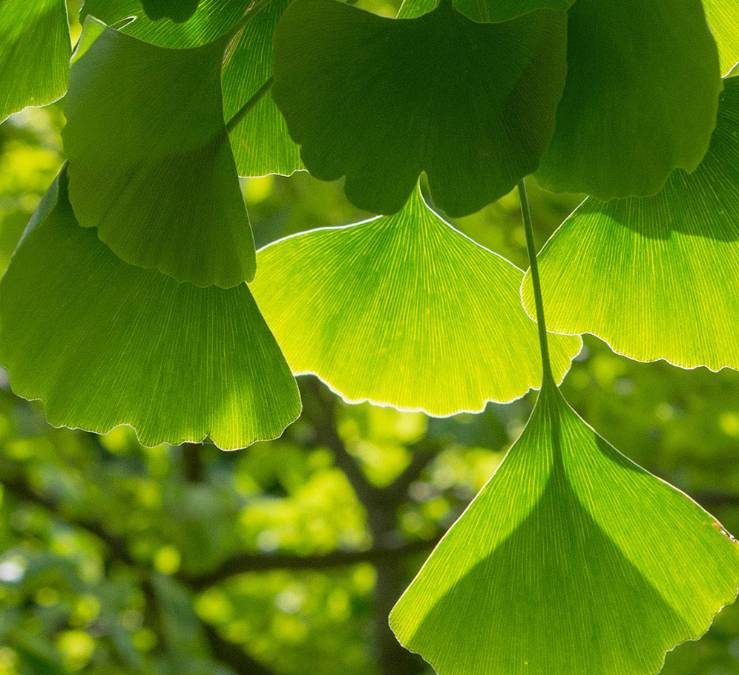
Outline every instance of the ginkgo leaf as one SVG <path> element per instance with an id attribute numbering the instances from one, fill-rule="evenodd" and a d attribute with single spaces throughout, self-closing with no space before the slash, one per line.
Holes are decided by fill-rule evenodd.
<path id="1" fill-rule="evenodd" d="M 44 105 L 61 98 L 66 90 L 71 48 L 64 0 L 1 0 L 0 5 L 0 114 L 0 122 L 4 121 L 9 115 L 29 105 Z"/>
<path id="2" fill-rule="evenodd" d="M 735 598 L 739 581 L 739 547 L 721 525 L 687 496 L 626 459 L 577 416 L 553 386 L 546 384 L 528 426 L 489 482 L 436 548 L 391 613 L 390 624 L 402 644 L 423 656 L 440 675 L 531 675 L 650 675 L 660 670 L 666 651 L 685 640 L 696 639 L 706 631 L 716 613 Z"/>
<path id="3" fill-rule="evenodd" d="M 718 47 L 722 73 L 727 74 L 739 60 L 739 3 L 735 0 L 702 0 L 709 25 Z"/>
<path id="4" fill-rule="evenodd" d="M 148 268 L 154 268 L 177 279 L 204 286 L 232 287 L 252 278 L 255 270 L 254 243 L 223 118 L 220 72 L 224 41 L 192 49 L 169 49 L 152 45 L 107 28 L 74 64 L 66 104 L 67 124 L 63 132 L 65 151 L 69 159 L 70 199 L 81 226 L 96 227 L 101 240 L 126 262 Z"/>
<path id="5" fill-rule="evenodd" d="M 141 40 L 164 47 L 177 48 L 184 48 L 200 46 L 215 40 L 229 31 L 243 15 L 249 2 L 245 0 L 200 0 L 194 14 L 185 22 L 177 23 L 167 19 L 153 20 L 144 13 L 141 0 L 85 0 L 80 18 L 94 17 L 109 25 L 121 24 L 120 30 Z M 195 0 L 185 0 L 182 5 L 193 4 Z M 179 0 L 170 0 L 169 5 L 175 4 Z"/>
<path id="6" fill-rule="evenodd" d="M 276 24 L 291 0 L 272 0 L 255 6 L 246 22 L 236 46 L 230 50 L 223 71 L 223 89 L 225 117 L 229 122 L 231 144 L 239 174 L 243 176 L 259 176 L 269 174 L 289 175 L 302 167 L 299 148 L 290 138 L 285 121 L 267 90 L 271 81 L 273 56 L 272 37 Z"/>
<path id="7" fill-rule="evenodd" d="M 148 16 L 155 20 L 165 18 L 169 18 L 176 22 L 183 22 L 190 18 L 196 11 L 200 0 L 141 0 L 143 6 Z"/>
<path id="8" fill-rule="evenodd" d="M 375 213 L 394 213 L 401 208 L 413 190 L 421 171 L 426 171 L 435 204 L 453 216 L 471 213 L 509 191 L 521 177 L 533 171 L 550 140 L 565 73 L 565 13 L 548 10 L 535 11 L 509 22 L 490 24 L 473 23 L 443 3 L 438 9 L 419 18 L 399 20 L 383 18 L 331 0 L 297 0 L 284 12 L 274 36 L 275 55 L 273 96 L 286 119 L 292 138 L 300 144 L 304 165 L 318 178 L 331 180 L 346 176 L 345 191 L 352 203 Z"/>
<path id="9" fill-rule="evenodd" d="M 614 350 L 637 360 L 650 361 L 662 358 L 678 366 L 690 368 L 703 365 L 715 371 L 723 367 L 739 368 L 739 293 L 739 78 L 728 78 L 722 96 L 718 123 L 709 152 L 701 166 L 692 175 L 679 171 L 672 175 L 665 189 L 654 197 L 629 199 L 603 203 L 590 198 L 570 216 L 545 245 L 539 257 L 548 328 L 567 333 L 592 333 L 608 342 Z M 535 314 L 532 290 L 528 282 L 524 287 L 524 300 L 531 316 Z"/>
<path id="10" fill-rule="evenodd" d="M 567 10 L 575 0 L 453 0 L 453 5 L 456 10 L 473 20 L 481 22 L 495 22 L 506 21 L 540 9 Z M 405 0 L 398 15 L 399 18 L 410 18 L 420 16 L 432 10 L 439 5 L 439 0 Z"/>
<path id="11" fill-rule="evenodd" d="M 7 369 L 14 392 L 26 398 L 43 400 L 50 424 L 81 428 L 102 433 L 121 423 L 133 425 L 143 443 L 199 441 L 208 436 L 219 447 L 230 449 L 279 436 L 301 411 L 296 382 L 245 284 L 233 289 L 201 288 L 176 281 L 160 273 L 125 264 L 97 239 L 93 231 L 79 227 L 66 197 L 65 176 L 55 185 L 15 254 L 0 287 L 0 358 Z"/>
<path id="12" fill-rule="evenodd" d="M 557 191 L 584 192 L 604 200 L 621 197 L 650 195 L 658 192 L 673 169 L 694 170 L 705 155 L 715 123 L 721 80 L 716 46 L 706 23 L 700 0 L 578 0 L 569 11 L 567 81 L 558 112 L 554 137 L 538 171 L 538 179 L 545 187 Z"/>
<path id="13" fill-rule="evenodd" d="M 487 401 L 512 401 L 539 383 L 536 324 L 525 315 L 518 292 L 523 272 L 506 260 L 478 245 L 432 213 L 416 190 L 400 213 L 344 227 L 313 230 L 275 242 L 258 252 L 258 274 L 251 288 L 294 373 L 314 373 L 351 402 L 367 400 L 404 409 L 420 410 L 439 416 L 483 409 Z M 579 337 L 552 338 L 555 377 L 563 378 L 581 345 Z"/>

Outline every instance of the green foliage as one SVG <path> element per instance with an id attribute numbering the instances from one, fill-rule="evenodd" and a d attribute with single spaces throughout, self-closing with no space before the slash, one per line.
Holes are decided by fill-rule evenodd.
<path id="1" fill-rule="evenodd" d="M 695 170 L 706 152 L 715 123 L 721 80 L 716 47 L 705 21 L 700 0 L 606 0 L 578 0 L 569 13 L 567 83 L 557 113 L 556 131 L 537 176 L 545 187 L 558 191 L 585 192 L 605 200 L 636 195 L 647 195 L 658 192 L 673 169 Z"/>
<path id="2" fill-rule="evenodd" d="M 177 448 L 142 449 L 120 428 L 101 442 L 81 432 L 51 432 L 53 453 L 23 435 L 33 408 L 0 392 L 1 503 L 28 503 L 94 539 L 79 546 L 99 567 L 103 547 L 108 597 L 96 596 L 102 629 L 61 610 L 35 613 L 28 600 L 51 606 L 36 570 L 89 595 L 93 575 L 62 574 L 64 555 L 35 556 L 33 541 L 52 539 L 0 512 L 0 538 L 22 551 L 0 564 L 0 596 L 13 610 L 0 626 L 0 667 L 43 672 L 270 673 L 264 664 L 290 675 L 341 651 L 324 673 L 417 675 L 426 667 L 392 639 L 384 620 L 414 569 L 411 555 L 442 539 L 392 614 L 398 637 L 445 675 L 545 672 L 566 675 L 648 675 L 661 667 L 666 649 L 701 634 L 738 589 L 739 553 L 722 526 L 686 496 L 625 459 L 570 408 L 557 390 L 588 330 L 634 358 L 713 368 L 737 367 L 737 79 L 720 80 L 736 59 L 737 11 L 729 0 L 524 0 L 408 0 L 403 6 L 366 0 L 357 8 L 330 0 L 87 0 L 65 103 L 64 168 L 27 227 L 0 287 L 0 359 L 17 394 L 41 401 L 51 423 L 100 432 L 130 424 L 144 444 L 189 442 Z M 730 407 L 736 378 L 628 364 L 589 339 L 563 386 L 579 411 L 612 436 L 650 468 L 687 487 L 731 483 L 739 419 Z M 77 40 L 76 6 L 43 1 L 29 11 L 10 0 L 0 4 L 0 119 L 30 103 L 46 103 L 64 95 L 70 35 Z M 2 262 L 24 218 L 62 160 L 52 131 L 42 154 L 18 140 L 38 112 L 23 112 L 0 128 L 0 174 L 21 177 L 45 157 L 25 200 L 0 201 Z M 194 444 L 203 440 L 231 449 L 280 435 L 302 410 L 294 374 L 316 373 L 349 401 L 368 401 L 445 416 L 445 420 L 366 406 L 346 406 L 309 378 L 300 382 L 306 414 L 281 440 L 229 459 Z M 279 592 L 292 579 L 278 570 L 318 569 L 364 563 L 342 577 L 343 600 L 334 601 L 320 581 Z M 533 219 L 523 179 L 532 173 L 549 189 L 584 192 L 588 198 L 543 248 L 540 277 L 534 227 L 551 234 L 575 200 L 532 190 Z M 699 654 L 736 619 L 736 609 L 689 660 L 668 660 L 671 675 L 710 672 Z M 487 407 L 480 417 L 451 415 L 520 397 L 536 387 L 542 389 L 528 425 L 529 402 Z M 115 617 L 134 606 L 146 631 L 130 639 Z M 282 179 L 305 167 L 318 178 L 343 180 L 348 203 L 304 174 Z M 64 452 L 55 439 L 92 444 L 96 459 Z M 493 478 L 445 537 L 440 537 L 492 471 Z M 335 634 L 341 625 L 362 648 L 342 652 Z M 5 591 L 3 578 L 21 579 L 28 568 L 28 589 Z M 243 197 L 249 201 L 262 251 L 256 252 Z M 531 267 L 521 303 L 522 270 L 494 250 Z M 81 463 L 78 473 L 57 470 L 68 456 Z M 260 570 L 278 572 L 264 581 L 242 575 Z M 365 637 L 372 613 L 375 657 Z M 435 212 L 467 217 L 452 225 Z M 720 505 L 722 498 L 703 492 L 702 502 Z M 120 567 L 127 591 L 114 586 Z M 711 390 L 719 403 L 702 408 Z M 521 435 L 497 471 L 504 450 Z"/>
<path id="3" fill-rule="evenodd" d="M 297 388 L 285 362 L 245 285 L 227 290 L 180 284 L 158 272 L 127 265 L 76 222 L 66 195 L 66 174 L 62 174 L 59 187 L 53 186 L 17 252 L 0 288 L 0 353 L 16 392 L 30 399 L 43 399 L 50 422 L 102 432 L 124 422 L 134 425 L 143 442 L 152 445 L 165 441 L 201 441 L 208 436 L 222 448 L 237 448 L 278 436 L 300 412 Z"/>
<path id="4" fill-rule="evenodd" d="M 349 226 L 316 230 L 283 239 L 260 250 L 258 257 L 259 275 L 251 288 L 294 373 L 315 373 L 348 400 L 372 402 L 447 416 L 460 411 L 482 411 L 488 401 L 510 402 L 540 384 L 539 365 L 530 358 L 537 345 L 536 325 L 527 318 L 518 297 L 523 273 L 507 260 L 485 249 L 460 233 L 429 209 L 417 188 L 403 209 L 393 216 L 376 218 Z M 579 338 L 555 337 L 551 338 L 556 377 L 561 381 L 582 344 Z"/>
<path id="5" fill-rule="evenodd" d="M 678 366 L 691 368 L 703 365 L 715 370 L 725 367 L 739 368 L 739 342 L 736 335 L 739 322 L 739 107 L 739 78 L 728 78 L 726 82 L 711 148 L 702 165 L 693 173 L 675 172 L 662 192 L 651 198 L 621 200 L 604 203 L 590 198 L 571 215 L 541 251 L 543 288 L 550 328 L 567 333 L 591 332 L 607 341 L 618 352 L 640 360 L 665 359 Z M 525 287 L 525 298 L 530 314 L 534 315 L 532 288 Z"/>
<path id="6" fill-rule="evenodd" d="M 165 18 L 169 18 L 176 22 L 184 22 L 194 14 L 199 4 L 199 0 L 141 0 L 144 8 L 148 16 L 155 20 Z"/>
<path id="7" fill-rule="evenodd" d="M 4 0 L 0 5 L 0 53 L 2 57 L 0 68 L 0 123 L 10 115 L 28 105 L 45 105 L 63 96 L 66 89 L 70 46 L 64 0 L 38 0 L 30 3 L 26 0 Z"/>
<path id="8" fill-rule="evenodd" d="M 233 287 L 254 277 L 256 253 L 223 118 L 220 69 L 225 44 L 219 41 L 203 47 L 188 49 L 168 49 L 151 45 L 106 28 L 74 63 L 65 109 L 69 121 L 64 130 L 64 148 L 69 159 L 70 197 L 80 224 L 96 228 L 101 239 L 126 262 L 161 271 L 177 279 L 203 286 Z M 122 128 L 117 122 L 122 114 L 127 123 Z"/>
<path id="9" fill-rule="evenodd" d="M 291 135 L 301 146 L 302 159 L 312 174 L 327 181 L 346 176 L 346 194 L 358 207 L 387 215 L 399 210 L 412 192 L 422 171 L 426 172 L 434 203 L 452 216 L 468 214 L 509 192 L 521 177 L 533 171 L 552 134 L 555 112 L 565 76 L 565 14 L 542 10 L 502 24 L 476 24 L 453 11 L 446 3 L 421 18 L 401 21 L 387 19 L 329 0 L 296 0 L 283 15 L 275 35 L 275 100 L 285 116 Z"/>
<path id="10" fill-rule="evenodd" d="M 739 547 L 716 520 L 683 494 L 627 460 L 578 417 L 553 386 L 545 385 L 526 428 L 491 480 L 440 543 L 391 613 L 391 625 L 402 643 L 419 652 L 442 674 L 461 675 L 472 673 L 527 673 L 623 675 L 646 675 L 660 671 L 666 651 L 686 639 L 697 639 L 707 630 L 717 610 L 736 597 L 739 580 Z"/>

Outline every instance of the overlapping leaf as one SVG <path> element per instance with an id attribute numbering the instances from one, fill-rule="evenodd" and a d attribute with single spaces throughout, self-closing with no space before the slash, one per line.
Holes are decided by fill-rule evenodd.
<path id="1" fill-rule="evenodd" d="M 299 148 L 290 138 L 285 121 L 267 90 L 271 81 L 273 55 L 272 38 L 275 26 L 291 0 L 270 0 L 254 7 L 235 46 L 229 53 L 223 72 L 224 108 L 226 119 L 230 121 L 230 139 L 239 175 L 246 176 L 256 176 L 276 173 L 288 175 L 302 167 Z"/>
<path id="2" fill-rule="evenodd" d="M 236 448 L 277 436 L 299 415 L 300 405 L 296 384 L 246 285 L 231 289 L 201 288 L 176 281 L 158 272 L 124 264 L 91 231 L 78 226 L 66 197 L 66 182 L 63 175 L 59 189 L 55 184 L 18 250 L 0 287 L 0 356 L 16 393 L 30 399 L 43 400 L 50 423 L 103 432 L 123 422 L 135 427 L 143 443 L 198 441 L 208 436 L 221 448 Z"/>
<path id="3" fill-rule="evenodd" d="M 144 13 L 141 0 L 85 0 L 81 17 L 92 16 L 109 25 L 123 23 L 120 30 L 141 40 L 164 47 L 177 48 L 187 48 L 200 46 L 213 41 L 227 33 L 243 15 L 249 3 L 248 0 L 200 0 L 196 12 L 184 23 L 177 23 L 170 20 L 154 20 Z M 182 6 L 192 5 L 195 0 L 182 0 Z M 166 4 L 175 5 L 180 0 L 171 0 Z"/>
<path id="4" fill-rule="evenodd" d="M 552 386 L 546 385 L 525 431 L 487 485 L 437 547 L 391 613 L 391 625 L 402 644 L 429 660 L 439 675 L 526 675 L 536 673 L 555 675 L 649 675 L 660 671 L 665 652 L 682 641 L 699 638 L 708 628 L 715 614 L 735 597 L 739 583 L 739 547 L 716 520 L 686 496 L 629 461 L 579 418 Z"/>
<path id="5" fill-rule="evenodd" d="M 739 3 L 734 0 L 702 0 L 709 25 L 718 46 L 722 73 L 727 74 L 739 60 Z"/>
<path id="6" fill-rule="evenodd" d="M 509 191 L 523 175 L 533 172 L 551 137 L 556 105 L 562 90 L 565 71 L 565 14 L 543 9 L 505 23 L 477 24 L 457 13 L 446 4 L 418 19 L 390 20 L 329 0 L 296 0 L 283 15 L 275 34 L 274 98 L 286 118 L 292 137 L 299 143 L 306 167 L 319 178 L 330 180 L 346 176 L 345 193 L 358 206 L 377 213 L 398 212 L 411 193 L 421 172 L 426 171 L 435 203 L 451 215 L 470 213 Z"/>
<path id="7" fill-rule="evenodd" d="M 697 167 L 706 152 L 715 123 L 718 96 L 721 89 L 720 72 L 716 47 L 705 20 L 700 0 L 578 0 L 569 11 L 567 82 L 557 115 L 556 132 L 538 173 L 539 180 L 547 187 L 556 191 L 584 192 L 604 199 L 653 194 L 661 188 L 671 171 L 679 167 L 690 172 Z"/>
<path id="8" fill-rule="evenodd" d="M 693 174 L 677 171 L 662 192 L 653 197 L 602 203 L 590 198 L 560 227 L 543 249 L 539 260 L 549 328 L 560 332 L 592 333 L 607 341 L 616 351 L 635 359 L 649 361 L 662 358 L 682 367 L 706 366 L 714 370 L 724 367 L 739 368 L 739 293 L 739 82 L 739 78 L 728 78 L 722 98 L 718 123 L 709 152 L 701 166 Z M 524 295 L 529 313 L 534 316 L 534 302 L 528 283 Z"/>
<path id="9" fill-rule="evenodd" d="M 148 16 L 155 20 L 165 18 L 169 18 L 176 22 L 183 22 L 190 18 L 196 11 L 200 0 L 141 0 L 144 8 Z"/>
<path id="10" fill-rule="evenodd" d="M 74 64 L 66 106 L 68 123 L 64 131 L 64 145 L 70 164 L 70 198 L 81 226 L 98 228 L 99 237 L 126 262 L 161 271 L 181 281 L 189 281 L 199 286 L 232 287 L 253 277 L 255 266 L 254 244 L 223 119 L 220 71 L 225 42 L 220 41 L 192 49 L 169 49 L 152 45 L 107 28 Z"/>
<path id="11" fill-rule="evenodd" d="M 295 373 L 315 373 L 345 397 L 353 401 L 368 400 L 407 409 L 420 409 L 437 416 L 482 409 L 488 400 L 509 401 L 525 394 L 539 379 L 536 326 L 524 313 L 517 294 L 523 273 L 506 260 L 474 243 L 431 212 L 417 190 L 400 213 L 345 227 L 316 230 L 284 239 L 262 249 L 258 255 L 258 273 L 251 290 Z M 578 337 L 552 339 L 555 376 L 562 378 L 581 345 Z"/>
<path id="12" fill-rule="evenodd" d="M 9 115 L 27 106 L 48 104 L 63 96 L 67 86 L 68 66 L 71 48 L 64 0 L 1 0 L 0 10 L 0 122 L 4 121 Z"/>
<path id="13" fill-rule="evenodd" d="M 574 0 L 453 0 L 453 6 L 461 13 L 473 20 L 483 22 L 493 22 L 506 21 L 540 9 L 566 10 L 573 4 Z M 419 16 L 433 10 L 439 4 L 438 0 L 405 0 L 399 13 L 399 17 L 408 18 Z"/>

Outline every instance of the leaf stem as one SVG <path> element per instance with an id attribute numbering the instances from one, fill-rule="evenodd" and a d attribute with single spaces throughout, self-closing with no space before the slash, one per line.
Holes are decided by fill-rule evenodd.
<path id="1" fill-rule="evenodd" d="M 271 76 L 255 93 L 252 97 L 247 100 L 244 104 L 230 119 L 226 124 L 226 128 L 228 132 L 231 132 L 254 107 L 269 90 L 272 87 L 273 79 Z"/>
<path id="2" fill-rule="evenodd" d="M 530 207 L 523 178 L 518 184 L 518 188 L 525 233 L 526 242 L 536 309 L 536 319 L 538 330 L 542 364 L 542 389 L 549 385 L 556 386 L 552 373 L 546 325 L 535 241 Z"/>

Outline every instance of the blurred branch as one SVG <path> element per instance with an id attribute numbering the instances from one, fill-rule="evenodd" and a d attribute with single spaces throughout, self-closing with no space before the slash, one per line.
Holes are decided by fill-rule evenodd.
<path id="1" fill-rule="evenodd" d="M 347 551 L 340 550 L 318 555 L 303 556 L 292 554 L 264 554 L 256 553 L 238 554 L 223 563 L 213 571 L 198 575 L 180 575 L 178 579 L 193 589 L 201 590 L 234 576 L 249 572 L 280 570 L 317 570 L 363 563 L 377 563 L 424 551 L 436 544 L 442 535 L 438 536 L 430 540 L 416 540 L 399 544 L 378 545 L 365 550 Z"/>
<path id="2" fill-rule="evenodd" d="M 215 659 L 226 665 L 239 675 L 275 675 L 275 673 L 260 662 L 250 657 L 242 647 L 226 640 L 221 637 L 213 626 L 203 621 L 203 631 L 213 657 Z"/>
<path id="3" fill-rule="evenodd" d="M 397 504 L 407 497 L 407 492 L 409 488 L 420 476 L 424 470 L 436 457 L 441 448 L 438 443 L 427 441 L 422 441 L 411 446 L 407 449 L 413 453 L 411 461 L 406 468 L 384 491 L 386 499 Z"/>
<path id="4" fill-rule="evenodd" d="M 203 481 L 205 476 L 205 469 L 202 454 L 205 448 L 201 444 L 193 443 L 184 443 L 181 447 L 183 466 L 183 471 L 185 479 L 188 483 L 198 483 Z"/>

